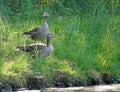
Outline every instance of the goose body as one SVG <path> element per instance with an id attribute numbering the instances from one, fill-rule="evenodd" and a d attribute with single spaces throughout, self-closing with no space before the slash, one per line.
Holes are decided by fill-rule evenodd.
<path id="1" fill-rule="evenodd" d="M 47 37 L 47 44 L 39 43 L 29 45 L 21 46 L 15 46 L 18 48 L 22 51 L 24 51 L 31 54 L 36 55 L 36 54 L 40 57 L 46 57 L 50 55 L 53 51 L 54 49 L 52 45 L 51 43 L 50 45 L 50 38 L 53 38 L 55 36 L 52 34 L 48 34 Z"/>
<path id="2" fill-rule="evenodd" d="M 47 24 L 48 16 L 49 16 L 47 12 L 44 12 L 43 17 L 44 15 L 44 22 L 42 27 L 37 27 L 27 32 L 22 33 L 26 35 L 27 35 L 33 40 L 42 41 L 47 38 L 47 34 L 51 33 L 49 31 L 48 22 Z"/>

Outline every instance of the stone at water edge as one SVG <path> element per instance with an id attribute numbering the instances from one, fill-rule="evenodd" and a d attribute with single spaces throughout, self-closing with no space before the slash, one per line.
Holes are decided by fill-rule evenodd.
<path id="1" fill-rule="evenodd" d="M 13 92 L 13 90 L 11 86 L 10 86 L 6 88 L 4 88 L 0 91 L 2 92 Z"/>
<path id="2" fill-rule="evenodd" d="M 64 88 L 65 86 L 66 85 L 62 82 L 56 82 L 55 86 L 58 87 Z"/>

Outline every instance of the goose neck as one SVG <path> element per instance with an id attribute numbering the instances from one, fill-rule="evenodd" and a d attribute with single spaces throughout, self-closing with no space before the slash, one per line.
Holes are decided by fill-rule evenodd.
<path id="1" fill-rule="evenodd" d="M 47 46 L 51 45 L 50 44 L 50 39 L 51 38 L 47 37 Z"/>
<path id="2" fill-rule="evenodd" d="M 44 19 L 44 23 L 46 23 L 48 19 L 46 16 Z"/>
<path id="3" fill-rule="evenodd" d="M 48 27 L 47 21 L 47 17 L 45 17 L 43 27 Z"/>

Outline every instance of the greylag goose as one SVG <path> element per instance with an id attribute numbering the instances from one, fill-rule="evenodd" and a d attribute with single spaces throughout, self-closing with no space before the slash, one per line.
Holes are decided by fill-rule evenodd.
<path id="1" fill-rule="evenodd" d="M 50 39 L 56 36 L 52 34 L 48 34 L 47 37 L 47 44 L 40 43 L 38 44 L 34 44 L 22 46 L 15 46 L 22 51 L 26 52 L 33 55 L 34 57 L 36 55 L 40 57 L 46 57 L 50 55 L 53 51 L 54 48 L 53 47 L 51 43 L 50 45 Z"/>
<path id="2" fill-rule="evenodd" d="M 47 38 L 47 34 L 51 33 L 49 32 L 49 28 L 47 22 L 49 14 L 46 12 L 45 11 L 43 15 L 44 17 L 44 22 L 42 27 L 38 27 L 31 30 L 27 32 L 22 33 L 28 36 L 33 40 L 42 41 Z"/>

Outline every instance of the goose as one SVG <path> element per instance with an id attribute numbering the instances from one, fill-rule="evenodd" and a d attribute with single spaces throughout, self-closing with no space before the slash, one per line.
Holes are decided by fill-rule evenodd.
<path id="1" fill-rule="evenodd" d="M 38 41 L 42 41 L 47 38 L 47 34 L 51 33 L 49 31 L 48 23 L 47 22 L 49 15 L 47 12 L 44 12 L 43 16 L 44 18 L 44 22 L 42 27 L 37 27 L 27 32 L 24 32 L 23 34 L 28 36 L 29 37 L 33 40 Z"/>
<path id="2" fill-rule="evenodd" d="M 20 50 L 26 52 L 33 55 L 34 57 L 36 55 L 40 57 L 46 57 L 50 55 L 53 51 L 54 49 L 51 43 L 50 44 L 50 39 L 55 37 L 55 35 L 53 34 L 48 34 L 47 37 L 47 44 L 39 43 L 29 45 L 19 46 L 15 46 Z"/>

